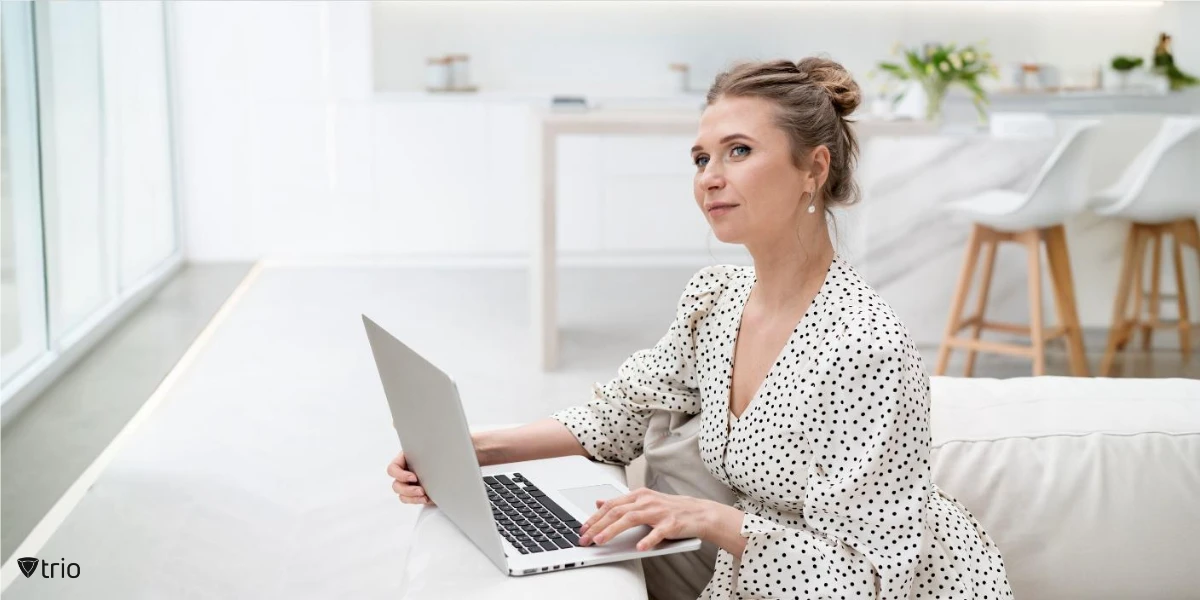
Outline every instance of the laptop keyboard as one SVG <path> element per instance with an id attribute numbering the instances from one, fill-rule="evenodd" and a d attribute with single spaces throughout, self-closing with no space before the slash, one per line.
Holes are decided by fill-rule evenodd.
<path id="1" fill-rule="evenodd" d="M 568 549 L 579 545 L 578 532 L 581 524 L 519 473 L 513 473 L 511 477 L 503 475 L 483 477 L 497 528 L 501 535 L 523 554 Z"/>

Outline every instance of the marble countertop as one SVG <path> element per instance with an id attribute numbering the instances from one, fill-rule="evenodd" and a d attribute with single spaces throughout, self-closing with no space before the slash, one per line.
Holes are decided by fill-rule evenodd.
<path id="1" fill-rule="evenodd" d="M 1187 114 L 1200 113 L 1200 87 L 1162 94 L 1138 90 L 1120 91 L 1080 91 L 1049 93 L 1021 93 L 996 91 L 989 94 L 989 111 L 1033 111 L 1068 114 L 1073 113 L 1138 113 Z M 509 90 L 490 90 L 470 92 L 430 92 L 421 90 L 376 92 L 373 96 L 376 100 L 388 102 L 460 102 L 517 103 L 548 107 L 555 96 L 576 96 L 586 98 L 590 107 L 609 109 L 662 109 L 699 110 L 704 106 L 705 94 L 702 90 L 684 93 L 616 94 L 588 94 Z M 964 95 L 953 93 L 947 97 L 948 106 L 970 107 L 970 99 Z M 871 102 L 871 98 L 864 98 L 864 106 L 860 108 L 860 115 Z"/>
<path id="2" fill-rule="evenodd" d="M 662 107 L 634 108 L 623 106 L 618 108 L 574 109 L 561 110 L 544 107 L 535 108 L 535 114 L 548 124 L 577 126 L 584 125 L 602 128 L 606 126 L 621 127 L 632 125 L 669 125 L 684 130 L 697 127 L 701 111 L 695 108 Z M 878 119 L 865 116 L 853 118 L 855 131 L 860 136 L 890 135 L 903 136 L 924 135 L 935 136 L 946 135 L 961 136 L 988 135 L 986 129 L 972 125 L 958 126 L 941 126 L 923 121 Z"/>

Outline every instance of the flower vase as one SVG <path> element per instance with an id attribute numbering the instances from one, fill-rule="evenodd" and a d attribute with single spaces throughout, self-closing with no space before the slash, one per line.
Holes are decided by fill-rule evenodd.
<path id="1" fill-rule="evenodd" d="M 926 106 L 925 119 L 930 122 L 937 123 L 941 121 L 943 105 L 947 94 L 948 86 L 942 82 L 930 82 L 923 85 L 926 98 Z"/>
<path id="2" fill-rule="evenodd" d="M 1130 70 L 1121 70 L 1116 72 L 1117 89 L 1121 91 L 1126 91 L 1130 86 Z"/>

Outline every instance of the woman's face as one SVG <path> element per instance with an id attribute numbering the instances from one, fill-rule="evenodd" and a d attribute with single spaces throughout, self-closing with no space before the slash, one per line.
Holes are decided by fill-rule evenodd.
<path id="1" fill-rule="evenodd" d="M 723 98 L 706 108 L 701 117 L 697 138 L 691 154 L 695 167 L 694 196 L 717 238 L 723 242 L 752 245 L 757 241 L 773 239 L 779 235 L 796 235 L 798 220 L 806 213 L 811 197 L 804 192 L 812 192 L 819 185 L 810 173 L 795 167 L 787 135 L 773 123 L 776 108 L 770 101 L 759 98 Z"/>

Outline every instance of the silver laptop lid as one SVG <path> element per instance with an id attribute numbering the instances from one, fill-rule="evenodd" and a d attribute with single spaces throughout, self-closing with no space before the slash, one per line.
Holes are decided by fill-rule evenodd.
<path id="1" fill-rule="evenodd" d="M 415 472 L 426 493 L 448 517 L 501 571 L 508 572 L 503 546 L 495 524 L 467 423 L 455 383 L 449 376 L 364 315 L 363 320 L 393 420 L 409 470 Z"/>

